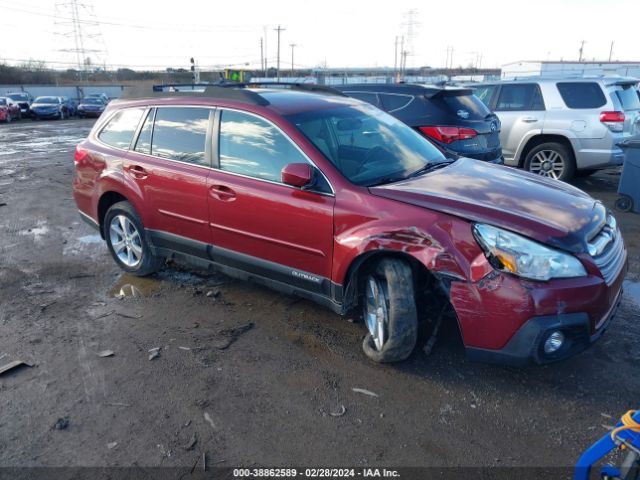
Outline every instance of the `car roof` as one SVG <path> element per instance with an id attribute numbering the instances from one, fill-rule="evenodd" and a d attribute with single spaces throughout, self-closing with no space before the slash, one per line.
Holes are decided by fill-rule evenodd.
<path id="1" fill-rule="evenodd" d="M 425 84 L 417 84 L 413 83 L 407 84 L 383 84 L 362 83 L 358 84 L 345 84 L 332 87 L 343 92 L 370 92 L 387 93 L 411 95 L 422 95 L 431 98 L 443 92 L 456 92 L 459 94 L 472 94 L 472 92 L 468 87 L 448 86 L 444 86 Z"/>
<path id="2" fill-rule="evenodd" d="M 581 83 L 598 81 L 602 82 L 606 85 L 629 84 L 635 84 L 640 82 L 638 78 L 613 75 L 609 76 L 559 75 L 551 75 L 547 76 L 530 76 L 516 77 L 509 79 L 503 79 L 495 81 L 482 82 L 469 84 L 469 88 L 484 85 L 504 84 L 515 83 L 537 83 L 556 82 L 563 81 Z"/>

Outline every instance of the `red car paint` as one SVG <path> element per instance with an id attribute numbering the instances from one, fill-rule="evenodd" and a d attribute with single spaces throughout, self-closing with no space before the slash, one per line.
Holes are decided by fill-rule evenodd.
<path id="1" fill-rule="evenodd" d="M 7 119 L 10 115 L 12 120 L 17 119 L 21 116 L 20 107 L 16 104 L 4 97 L 0 97 L 0 121 L 7 121 Z"/>
<path id="2" fill-rule="evenodd" d="M 456 312 L 465 346 L 490 351 L 503 349 L 525 323 L 533 317 L 556 316 L 578 312 L 588 315 L 590 334 L 595 335 L 609 319 L 618 301 L 626 268 L 626 251 L 614 279 L 607 282 L 593 258 L 586 251 L 586 242 L 603 228 L 607 213 L 602 205 L 581 191 L 563 183 L 503 167 L 465 159 L 421 177 L 369 189 L 350 183 L 284 115 L 334 107 L 338 101 L 349 105 L 355 100 L 292 92 L 267 92 L 270 105 L 264 106 L 213 98 L 170 98 L 112 102 L 88 139 L 78 147 L 87 153 L 77 162 L 73 193 L 80 211 L 102 227 L 105 200 L 115 193 L 127 199 L 136 208 L 146 229 L 161 231 L 257 258 L 291 269 L 292 274 L 328 280 L 344 293 L 342 301 L 331 298 L 333 310 L 343 312 L 349 305 L 351 273 L 366 255 L 391 253 L 410 256 L 448 285 L 449 298 Z M 171 162 L 130 151 L 117 150 L 100 143 L 95 135 L 116 110 L 124 107 L 182 105 L 230 108 L 254 113 L 275 124 L 310 158 L 331 184 L 335 195 L 323 195 L 280 184 L 235 175 L 213 168 Z M 493 269 L 471 231 L 475 221 L 501 227 L 578 256 L 589 275 L 585 277 L 538 282 L 524 279 Z"/>

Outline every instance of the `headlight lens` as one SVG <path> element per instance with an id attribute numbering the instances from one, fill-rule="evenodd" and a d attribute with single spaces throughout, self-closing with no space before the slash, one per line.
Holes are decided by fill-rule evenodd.
<path id="1" fill-rule="evenodd" d="M 587 274 L 581 262 L 575 256 L 556 250 L 552 249 L 514 233 L 495 227 L 483 224 L 476 224 L 474 228 L 475 237 L 489 260 L 500 264 L 503 270 L 527 279 L 546 281 L 553 278 L 568 278 L 586 276 Z"/>

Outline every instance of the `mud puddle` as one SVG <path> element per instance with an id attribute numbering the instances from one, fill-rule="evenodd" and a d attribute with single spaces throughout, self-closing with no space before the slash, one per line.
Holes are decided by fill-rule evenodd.
<path id="1" fill-rule="evenodd" d="M 157 293 L 161 288 L 161 283 L 158 279 L 151 277 L 137 277 L 125 273 L 120 276 L 116 282 L 111 288 L 108 293 L 109 297 L 120 298 L 143 298 L 150 297 Z"/>

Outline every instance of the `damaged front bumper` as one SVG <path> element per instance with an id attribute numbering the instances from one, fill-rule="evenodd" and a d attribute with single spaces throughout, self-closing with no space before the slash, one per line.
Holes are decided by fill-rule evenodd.
<path id="1" fill-rule="evenodd" d="M 599 323 L 601 327 L 592 335 L 590 318 L 587 313 L 573 313 L 535 317 L 526 322 L 514 335 L 504 347 L 498 350 L 494 350 L 472 347 L 466 347 L 467 356 L 470 360 L 504 365 L 523 366 L 530 364 L 547 364 L 568 358 L 586 349 L 601 337 L 605 332 L 616 314 L 622 296 L 620 292 L 613 306 L 603 319 Z M 559 350 L 549 354 L 545 352 L 544 345 L 552 333 L 560 331 L 564 336 L 565 340 Z"/>

